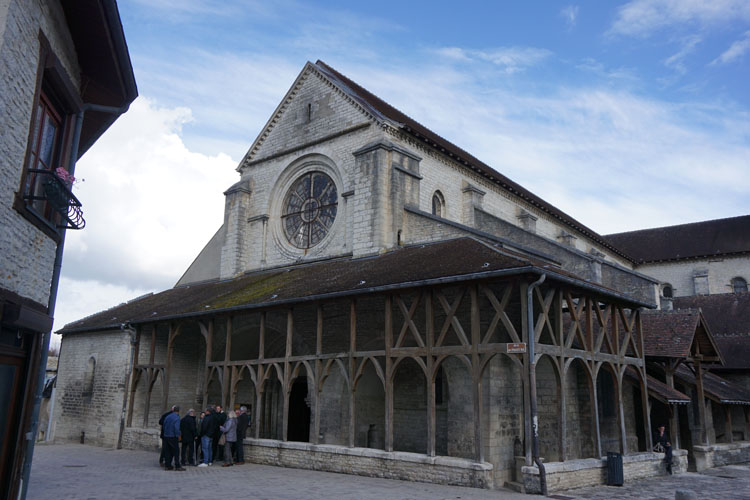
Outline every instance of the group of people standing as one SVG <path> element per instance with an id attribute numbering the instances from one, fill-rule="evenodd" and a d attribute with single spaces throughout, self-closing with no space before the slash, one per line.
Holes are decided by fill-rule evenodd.
<path id="1" fill-rule="evenodd" d="M 212 465 L 214 459 L 223 460 L 225 467 L 244 464 L 244 449 L 242 444 L 250 423 L 247 407 L 241 406 L 237 412 L 233 411 L 225 413 L 220 405 L 210 406 L 196 420 L 195 409 L 190 409 L 181 419 L 179 415 L 180 407 L 175 405 L 160 418 L 162 445 L 160 464 L 167 470 L 185 471 L 182 465 L 205 467 Z"/>

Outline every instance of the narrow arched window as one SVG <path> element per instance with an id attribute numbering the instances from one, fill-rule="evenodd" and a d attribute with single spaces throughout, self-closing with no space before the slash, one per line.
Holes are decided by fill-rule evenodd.
<path id="1" fill-rule="evenodd" d="M 748 287 L 747 282 L 744 278 L 740 277 L 736 277 L 731 280 L 731 282 L 733 293 L 742 293 L 748 291 Z"/>
<path id="2" fill-rule="evenodd" d="M 435 191 L 432 198 L 432 214 L 440 217 L 444 217 L 445 212 L 445 203 L 443 195 L 440 191 Z"/>
<path id="3" fill-rule="evenodd" d="M 95 368 L 96 362 L 93 356 L 89 358 L 88 363 L 87 369 L 85 375 L 83 389 L 83 397 L 88 400 L 90 400 L 92 396 L 93 392 L 94 382 Z"/>
<path id="4" fill-rule="evenodd" d="M 673 296 L 673 289 L 671 285 L 669 284 L 664 284 L 662 290 L 662 295 L 667 298 L 672 298 Z"/>

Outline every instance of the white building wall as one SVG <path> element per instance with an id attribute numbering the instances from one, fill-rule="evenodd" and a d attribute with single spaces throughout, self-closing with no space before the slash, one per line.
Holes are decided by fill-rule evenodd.
<path id="1" fill-rule="evenodd" d="M 750 256 L 742 255 L 708 259 L 699 259 L 638 265 L 637 271 L 650 275 L 664 283 L 672 284 L 675 297 L 696 295 L 696 286 L 694 276 L 704 276 L 707 272 L 708 282 L 708 294 L 714 294 L 729 293 L 733 291 L 731 285 L 731 278 L 742 277 L 750 284 Z M 700 288 L 700 277 L 698 279 Z"/>
<path id="2" fill-rule="evenodd" d="M 56 243 L 19 214 L 13 207 L 15 193 L 19 190 L 29 136 L 32 111 L 37 83 L 40 48 L 39 31 L 49 40 L 53 52 L 60 60 L 76 89 L 80 86 L 78 65 L 72 40 L 65 26 L 63 13 L 58 2 L 48 2 L 36 0 L 0 1 L 0 21 L 2 40 L 0 55 L 0 191 L 0 287 L 45 305 L 48 301 Z"/>

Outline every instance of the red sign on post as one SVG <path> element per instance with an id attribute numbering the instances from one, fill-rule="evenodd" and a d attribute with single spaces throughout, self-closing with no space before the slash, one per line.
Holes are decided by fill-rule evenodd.
<path id="1" fill-rule="evenodd" d="M 507 345 L 506 343 L 507 353 L 525 353 L 526 351 L 526 343 L 508 343 Z"/>

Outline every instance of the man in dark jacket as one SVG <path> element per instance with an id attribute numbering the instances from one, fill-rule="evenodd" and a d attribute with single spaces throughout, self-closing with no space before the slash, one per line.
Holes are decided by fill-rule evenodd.
<path id="1" fill-rule="evenodd" d="M 665 456 L 664 460 L 668 474 L 672 474 L 672 450 L 671 443 L 669 440 L 669 435 L 666 431 L 666 427 L 664 424 L 660 424 L 654 434 L 654 445 L 655 451 L 664 452 Z"/>
<path id="2" fill-rule="evenodd" d="M 221 405 L 216 405 L 214 414 L 213 415 L 215 419 L 217 425 L 217 429 L 225 423 L 227 419 L 227 416 L 223 409 Z M 218 442 L 221 435 L 222 434 L 218 433 L 212 444 L 213 448 L 213 457 L 218 461 L 223 460 L 224 446 L 218 446 Z"/>
<path id="3" fill-rule="evenodd" d="M 246 436 L 247 429 L 249 425 L 249 416 L 247 413 L 247 407 L 241 405 L 237 419 L 237 428 L 236 430 L 237 436 L 235 454 L 235 465 L 239 465 L 244 464 L 244 450 L 243 441 Z"/>
<path id="4" fill-rule="evenodd" d="M 214 441 L 218 441 L 219 426 L 211 406 L 205 410 L 205 416 L 201 423 L 200 436 L 201 434 L 201 444 L 203 456 L 203 462 L 198 467 L 206 467 L 212 464 L 213 460 L 213 455 L 212 450 Z"/>
<path id="5" fill-rule="evenodd" d="M 174 405 L 170 410 L 164 413 L 159 419 L 158 424 L 160 427 L 160 436 L 162 444 L 160 452 L 159 463 L 161 467 L 165 464 L 166 454 L 166 445 L 164 439 L 164 421 L 169 414 L 174 411 Z"/>
<path id="6" fill-rule="evenodd" d="M 196 465 L 194 459 L 195 438 L 197 434 L 195 415 L 194 409 L 190 409 L 182 419 L 180 424 L 181 438 L 182 443 L 181 452 L 181 460 L 182 464 Z"/>
<path id="7" fill-rule="evenodd" d="M 164 437 L 164 441 L 166 445 L 165 470 L 169 470 L 184 471 L 180 464 L 179 448 L 180 430 L 180 426 L 179 407 L 175 405 L 172 412 L 164 419 L 163 427 Z M 172 460 L 174 457 L 174 469 L 172 466 Z"/>

